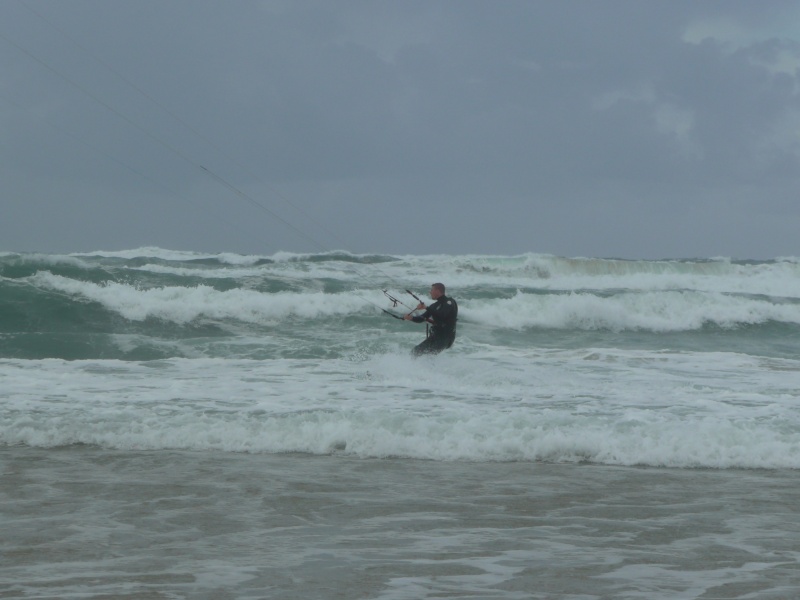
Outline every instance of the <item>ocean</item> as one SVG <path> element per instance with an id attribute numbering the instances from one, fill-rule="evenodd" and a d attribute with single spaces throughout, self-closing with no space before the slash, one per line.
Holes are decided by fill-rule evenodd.
<path id="1" fill-rule="evenodd" d="M 531 599 L 800 599 L 800 260 L 620 260 L 547 256 L 292 254 L 249 256 L 143 248 L 67 255 L 0 252 L 0 598 L 74 599 Z M 461 307 L 456 345 L 440 355 L 413 359 L 409 351 L 425 337 L 425 326 L 391 318 L 409 311 L 435 282 L 443 282 Z"/>

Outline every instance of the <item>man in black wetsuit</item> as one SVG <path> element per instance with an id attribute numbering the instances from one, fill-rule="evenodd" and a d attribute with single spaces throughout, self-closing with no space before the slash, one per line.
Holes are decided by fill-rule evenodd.
<path id="1" fill-rule="evenodd" d="M 444 283 L 434 283 L 431 288 L 430 295 L 435 302 L 428 308 L 421 302 L 415 310 L 426 310 L 420 315 L 416 316 L 406 315 L 405 319 L 419 323 L 427 321 L 431 324 L 429 335 L 424 341 L 416 346 L 412 351 L 412 356 L 419 356 L 425 354 L 436 354 L 452 346 L 455 339 L 458 308 L 456 301 L 446 296 Z"/>

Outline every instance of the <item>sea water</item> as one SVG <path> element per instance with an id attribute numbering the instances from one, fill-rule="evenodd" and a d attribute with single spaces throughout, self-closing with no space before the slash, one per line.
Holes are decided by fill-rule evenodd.
<path id="1" fill-rule="evenodd" d="M 575 598 L 800 598 L 800 262 L 792 257 L 768 261 L 702 260 L 629 261 L 545 256 L 403 256 L 346 254 L 245 256 L 145 249 L 65 255 L 4 253 L 0 255 L 0 595 L 4 598 Z M 413 359 L 409 350 L 425 336 L 425 326 L 393 318 L 409 312 L 434 282 L 442 281 L 460 306 L 457 343 L 442 355 Z"/>

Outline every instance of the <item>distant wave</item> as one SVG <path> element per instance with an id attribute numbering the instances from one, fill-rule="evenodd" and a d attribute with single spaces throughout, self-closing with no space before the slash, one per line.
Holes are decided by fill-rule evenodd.
<path id="1" fill-rule="evenodd" d="M 295 316 L 311 319 L 336 315 L 355 314 L 365 309 L 364 300 L 352 294 L 327 294 L 323 292 L 293 293 L 285 291 L 267 294 L 245 289 L 218 290 L 206 285 L 156 287 L 145 289 L 132 285 L 114 282 L 108 282 L 100 284 L 74 280 L 44 271 L 28 278 L 26 282 L 35 288 L 60 292 L 68 295 L 81 302 L 89 301 L 96 302 L 127 319 L 138 321 L 155 318 L 182 324 L 201 317 L 217 319 L 231 319 L 256 323 L 271 322 Z"/>
<path id="2" fill-rule="evenodd" d="M 113 251 L 97 251 L 81 253 L 72 253 L 66 256 L 77 257 L 104 257 L 129 259 L 152 258 L 165 261 L 180 262 L 193 262 L 207 260 L 217 261 L 221 264 L 240 265 L 251 265 L 265 262 L 320 261 L 333 261 L 356 262 L 369 264 L 397 260 L 389 255 L 357 254 L 342 250 L 336 250 L 319 253 L 297 253 L 282 251 L 269 255 L 245 255 L 225 252 L 217 253 L 207 253 L 192 251 L 169 250 L 156 247 L 142 247 L 136 249 Z"/>
<path id="3" fill-rule="evenodd" d="M 94 303 L 130 321 L 158 319 L 181 325 L 202 318 L 260 324 L 296 317 L 312 320 L 380 313 L 381 307 L 392 307 L 380 290 L 386 285 L 404 296 L 405 286 L 415 287 L 422 295 L 429 282 L 444 278 L 461 302 L 461 322 L 487 324 L 495 328 L 521 330 L 529 328 L 660 332 L 697 331 L 708 325 L 729 328 L 775 323 L 800 325 L 800 263 L 789 260 L 739 264 L 725 260 L 703 261 L 616 261 L 600 259 L 569 259 L 538 255 L 511 257 L 471 256 L 444 256 L 439 257 L 323 254 L 319 255 L 282 255 L 278 261 L 255 256 L 238 257 L 144 248 L 126 251 L 98 254 L 51 255 L 33 254 L 0 256 L 0 302 L 13 302 L 19 312 L 26 296 L 40 303 L 27 308 L 50 315 L 44 294 L 51 293 L 55 302 L 73 302 L 72 317 L 78 318 L 83 304 Z M 197 262 L 222 257 L 224 262 Z M 28 322 L 38 322 L 40 317 L 30 316 Z"/>
<path id="4" fill-rule="evenodd" d="M 141 247 L 136 249 L 113 251 L 104 251 L 100 250 L 81 253 L 73 253 L 68 256 L 83 257 L 103 257 L 129 259 L 143 258 L 154 258 L 168 261 L 189 262 L 201 259 L 213 259 L 231 264 L 254 264 L 265 257 L 232 253 L 208 253 L 192 251 L 169 250 L 156 247 Z"/>
<path id="5" fill-rule="evenodd" d="M 626 291 L 610 295 L 601 295 L 585 292 L 573 292 L 562 294 L 531 294 L 519 292 L 510 298 L 473 301 L 467 312 L 472 320 L 512 329 L 532 327 L 581 329 L 609 329 L 614 331 L 639 330 L 658 332 L 698 330 L 708 324 L 728 328 L 743 325 L 756 325 L 772 321 L 800 325 L 800 302 L 787 302 L 710 292 L 683 291 L 643 292 L 634 293 Z"/>
<path id="6" fill-rule="evenodd" d="M 519 291 L 510 296 L 479 297 L 462 301 L 462 322 L 477 322 L 508 329 L 543 328 L 574 329 L 644 330 L 657 332 L 698 330 L 709 323 L 724 328 L 773 322 L 800 325 L 800 300 L 685 290 L 635 292 L 626 290 L 613 293 L 578 292 L 556 293 L 532 293 Z M 315 319 L 380 312 L 379 306 L 388 303 L 379 290 L 352 290 L 333 293 L 317 290 L 282 290 L 266 293 L 257 290 L 238 288 L 220 290 L 191 280 L 183 286 L 172 272 L 174 285 L 142 287 L 136 283 L 85 281 L 43 271 L 17 281 L 28 286 L 16 293 L 57 292 L 79 303 L 94 302 L 127 319 L 137 321 L 153 318 L 184 324 L 198 318 L 225 319 L 256 323 L 274 322 L 292 317 Z M 0 285 L 0 294 L 6 289 Z"/>

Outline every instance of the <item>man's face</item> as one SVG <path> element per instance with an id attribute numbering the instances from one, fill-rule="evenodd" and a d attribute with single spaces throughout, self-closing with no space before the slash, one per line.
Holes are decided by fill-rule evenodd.
<path id="1" fill-rule="evenodd" d="M 431 298 L 435 300 L 439 298 L 442 294 L 441 293 L 437 288 L 433 287 L 431 287 L 430 294 Z"/>

